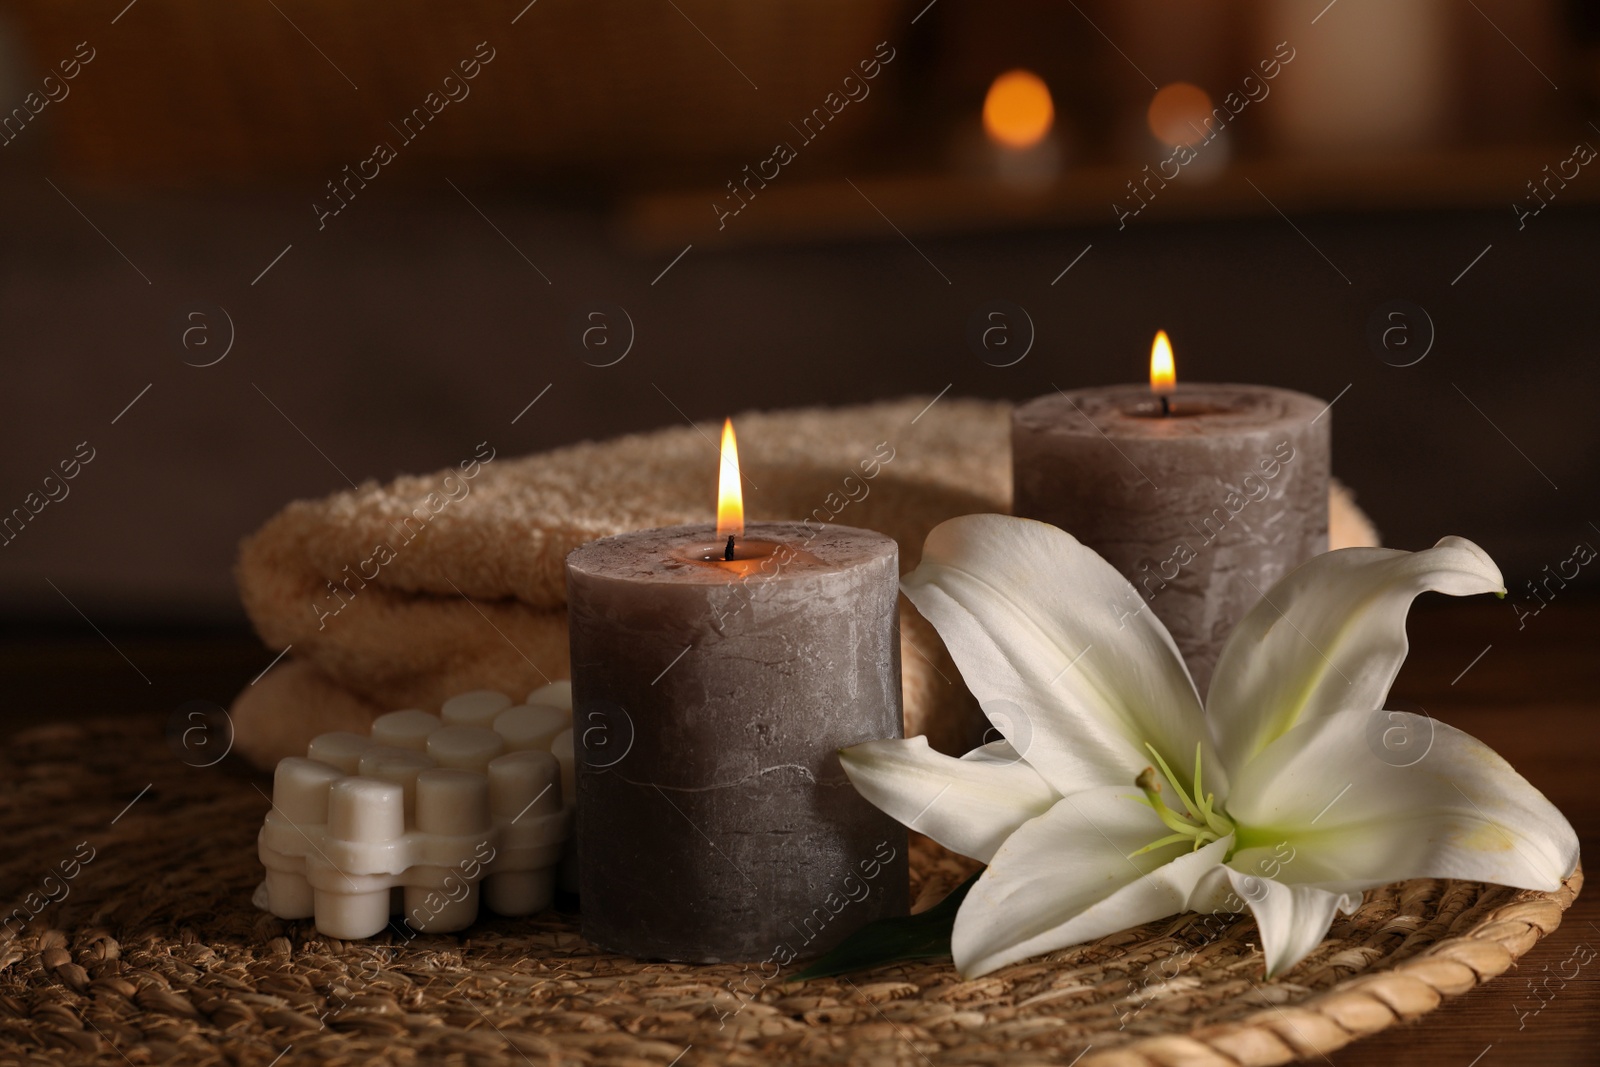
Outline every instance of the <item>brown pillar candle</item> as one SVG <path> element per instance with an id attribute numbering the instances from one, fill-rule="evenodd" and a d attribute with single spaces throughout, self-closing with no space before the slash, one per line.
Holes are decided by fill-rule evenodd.
<path id="1" fill-rule="evenodd" d="M 907 839 L 904 828 L 863 799 L 844 776 L 836 750 L 862 741 L 902 735 L 898 618 L 898 549 L 893 539 L 874 532 L 816 523 L 759 523 L 732 538 L 709 525 L 646 530 L 589 542 L 567 556 L 577 787 L 582 934 L 604 948 L 638 957 L 694 962 L 757 961 L 780 965 L 822 953 L 866 922 L 908 910 Z"/>
<path id="2" fill-rule="evenodd" d="M 1058 525 L 1098 552 L 1125 575 L 1171 633 L 1203 696 L 1221 647 L 1237 621 L 1289 570 L 1327 548 L 1331 412 L 1327 402 L 1293 391 L 1255 385 L 1187 384 L 1167 394 L 1139 385 L 1079 389 L 1046 396 L 1015 408 L 1012 421 L 1014 514 Z"/>

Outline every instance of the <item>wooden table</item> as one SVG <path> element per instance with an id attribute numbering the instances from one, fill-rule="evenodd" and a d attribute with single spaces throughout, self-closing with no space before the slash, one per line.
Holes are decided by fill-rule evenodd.
<path id="1" fill-rule="evenodd" d="M 1577 828 L 1593 870 L 1600 859 L 1600 712 L 1600 603 L 1558 599 L 1519 629 L 1511 606 L 1483 598 L 1465 604 L 1429 596 L 1414 611 L 1410 627 L 1414 648 L 1389 706 L 1427 712 L 1488 742 L 1560 806 Z M 1592 889 L 1579 897 L 1560 928 L 1533 948 L 1512 970 L 1471 993 L 1451 999 L 1414 1026 L 1398 1027 L 1358 1042 L 1328 1059 L 1336 1067 L 1402 1063 L 1460 1067 L 1489 1067 L 1528 1062 L 1550 1067 L 1600 1064 L 1600 894 Z M 41 721 L 86 718 L 117 711 L 148 716 L 155 731 L 187 700 L 209 700 L 225 706 L 272 658 L 244 631 L 111 632 L 114 648 L 93 633 L 64 630 L 45 634 L 13 628 L 0 648 L 0 678 L 7 701 L 0 709 L 0 737 Z"/>

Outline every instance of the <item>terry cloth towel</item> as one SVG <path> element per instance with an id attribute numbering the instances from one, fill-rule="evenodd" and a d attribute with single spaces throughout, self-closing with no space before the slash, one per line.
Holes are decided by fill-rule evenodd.
<path id="1" fill-rule="evenodd" d="M 375 715 L 405 707 L 435 708 L 454 693 L 479 687 L 518 695 L 568 674 L 564 557 L 587 540 L 635 529 L 713 520 L 718 465 L 718 426 L 702 423 L 515 458 L 500 455 L 487 442 L 446 470 L 291 504 L 243 542 L 237 575 L 244 606 L 266 646 L 289 654 L 236 698 L 232 711 L 236 750 L 260 767 L 303 752 L 312 736 L 331 730 L 366 731 Z M 750 520 L 813 518 L 881 531 L 899 542 L 902 573 L 916 566 L 925 537 L 938 522 L 961 514 L 1010 511 L 1009 404 L 920 397 L 865 406 L 746 414 L 735 417 Z M 926 735 L 939 750 L 961 753 L 982 739 L 984 721 L 933 629 L 901 598 L 905 733 Z M 1336 489 L 1333 501 L 1333 544 L 1376 543 L 1365 517 Z"/>

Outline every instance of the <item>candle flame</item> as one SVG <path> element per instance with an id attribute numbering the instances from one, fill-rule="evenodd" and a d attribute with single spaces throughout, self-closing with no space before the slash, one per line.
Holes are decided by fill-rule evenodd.
<path id="1" fill-rule="evenodd" d="M 720 448 L 720 465 L 717 516 L 717 533 L 719 537 L 738 537 L 744 534 L 744 513 L 740 472 L 736 441 L 731 419 L 725 419 Z"/>
<path id="2" fill-rule="evenodd" d="M 1153 394 L 1169 394 L 1175 391 L 1176 383 L 1175 363 L 1172 348 L 1168 336 L 1164 330 L 1160 330 L 1155 336 L 1151 349 L 1150 362 L 1150 386 Z"/>
<path id="3" fill-rule="evenodd" d="M 983 105 L 983 121 L 986 132 L 991 139 L 1012 148 L 1028 148 L 1042 140 L 1053 126 L 1054 108 L 1050 92 L 1044 81 L 1030 71 L 1019 69 L 1004 73 L 997 77 L 989 89 Z"/>

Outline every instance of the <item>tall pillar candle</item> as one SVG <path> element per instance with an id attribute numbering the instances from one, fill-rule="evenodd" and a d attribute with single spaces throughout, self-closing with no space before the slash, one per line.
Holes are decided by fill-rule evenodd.
<path id="1" fill-rule="evenodd" d="M 843 526 L 757 522 L 744 533 L 735 558 L 709 524 L 642 531 L 589 542 L 568 555 L 567 570 L 577 767 L 581 918 L 584 937 L 608 949 L 638 957 L 700 962 L 757 961 L 778 966 L 825 951 L 865 922 L 907 911 L 907 833 L 850 787 L 836 756 L 842 746 L 902 734 L 897 600 L 899 551 L 891 537 Z"/>
<path id="2" fill-rule="evenodd" d="M 1327 549 L 1331 414 L 1327 402 L 1301 393 L 1254 385 L 1185 384 L 1164 405 L 1143 385 L 1089 388 L 1048 395 L 1017 407 L 1012 418 L 1014 514 L 1055 524 L 1098 552 L 1123 573 L 1169 630 L 1204 696 L 1218 653 L 1234 625 L 1273 584 L 1301 562 Z"/>

